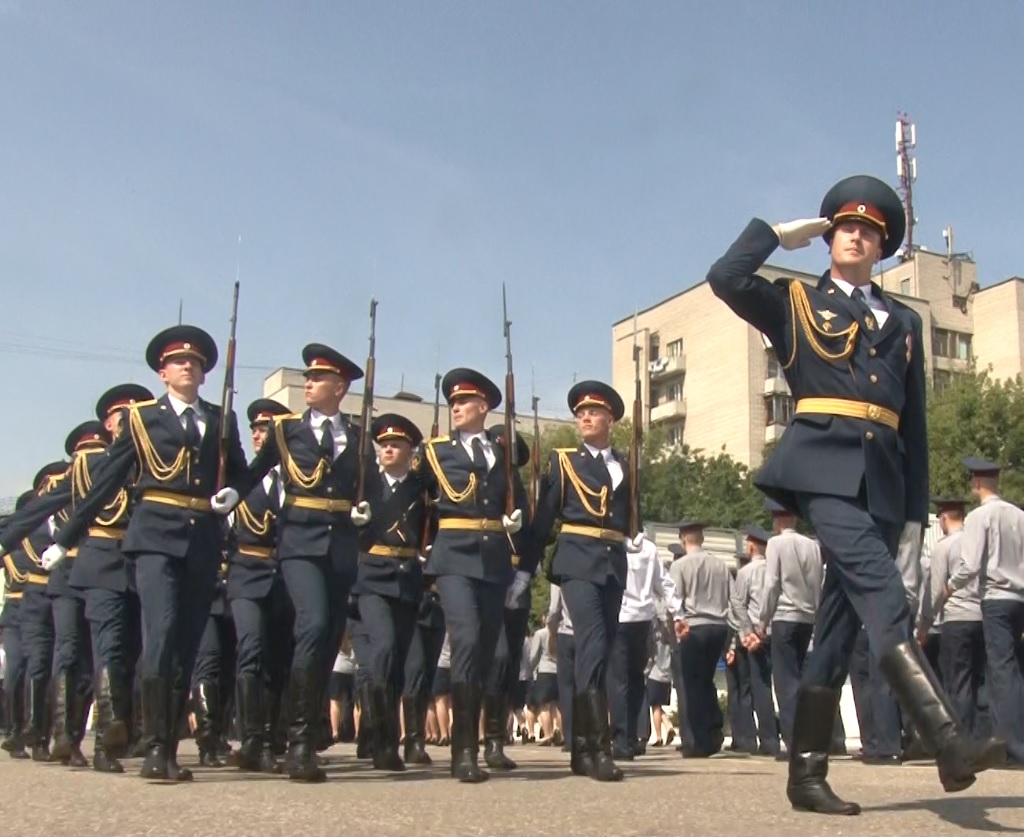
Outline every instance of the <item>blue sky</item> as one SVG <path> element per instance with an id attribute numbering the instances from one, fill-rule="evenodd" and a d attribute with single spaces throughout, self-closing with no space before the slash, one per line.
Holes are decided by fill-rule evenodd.
<path id="1" fill-rule="evenodd" d="M 1 415 L 0 497 L 19 493 L 40 465 L 61 455 L 65 433 L 88 416 L 99 392 L 124 379 L 159 386 L 141 358 L 151 334 L 183 316 L 225 340 L 236 263 L 242 280 L 238 335 L 238 405 L 258 396 L 263 375 L 280 365 L 297 365 L 302 344 L 322 340 L 364 363 L 369 297 L 379 298 L 377 392 L 390 395 L 400 384 L 429 397 L 436 366 L 472 365 L 500 380 L 504 373 L 499 283 L 508 283 L 520 406 L 529 403 L 532 369 L 543 413 L 561 413 L 572 377 L 610 377 L 610 323 L 694 284 L 754 214 L 775 221 L 811 215 L 834 180 L 863 170 L 895 182 L 894 125 L 898 110 L 907 110 L 918 127 L 917 241 L 941 249 L 943 226 L 954 224 L 958 249 L 973 249 L 984 285 L 1024 271 L 1020 217 L 1024 5 L 1015 2 L 959 3 L 552 2 L 288 3 L 255 2 L 95 3 L 0 0 L 0 264 L 4 315 L 0 354 L 7 408 Z M 814 272 L 825 267 L 823 246 L 774 260 Z M 218 367 L 204 394 L 216 401 L 223 378 Z"/>

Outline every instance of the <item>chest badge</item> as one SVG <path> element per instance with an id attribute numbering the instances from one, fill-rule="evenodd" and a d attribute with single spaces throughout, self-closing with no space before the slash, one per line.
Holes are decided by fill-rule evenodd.
<path id="1" fill-rule="evenodd" d="M 838 315 L 831 310 L 826 309 L 815 311 L 822 320 L 822 330 L 827 333 L 831 331 L 833 327 L 831 321 Z"/>

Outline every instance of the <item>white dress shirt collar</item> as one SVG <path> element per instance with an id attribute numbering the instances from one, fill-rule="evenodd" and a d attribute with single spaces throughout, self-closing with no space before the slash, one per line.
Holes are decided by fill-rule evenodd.
<path id="1" fill-rule="evenodd" d="M 200 404 L 198 398 L 193 403 L 189 404 L 183 401 L 168 391 L 167 396 L 169 402 L 176 415 L 180 417 L 184 412 L 187 407 L 191 407 L 197 417 L 204 414 Z"/>
<path id="2" fill-rule="evenodd" d="M 340 412 L 330 415 L 324 414 L 314 408 L 310 408 L 310 424 L 318 428 L 322 426 L 324 420 L 330 420 L 333 428 L 336 429 L 341 425 L 341 417 Z"/>
<path id="3" fill-rule="evenodd" d="M 588 443 L 584 443 L 584 445 L 591 455 L 597 458 L 601 458 L 606 461 L 611 461 L 613 457 L 610 446 L 602 449 L 599 449 L 593 446 Z"/>
<path id="4" fill-rule="evenodd" d="M 854 290 L 859 287 L 867 301 L 881 301 L 875 293 L 873 285 L 869 283 L 861 286 L 856 286 L 844 279 L 837 276 L 832 276 L 831 278 L 834 284 L 848 296 L 852 297 Z"/>

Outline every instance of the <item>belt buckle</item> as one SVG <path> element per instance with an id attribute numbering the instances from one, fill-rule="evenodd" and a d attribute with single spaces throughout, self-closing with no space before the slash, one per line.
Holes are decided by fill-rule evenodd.
<path id="1" fill-rule="evenodd" d="M 188 505 L 189 510 L 201 510 L 202 506 L 202 498 L 189 498 Z"/>
<path id="2" fill-rule="evenodd" d="M 867 412 L 867 417 L 871 420 L 876 421 L 880 418 L 881 414 L 881 408 L 876 405 L 872 404 L 868 405 Z"/>

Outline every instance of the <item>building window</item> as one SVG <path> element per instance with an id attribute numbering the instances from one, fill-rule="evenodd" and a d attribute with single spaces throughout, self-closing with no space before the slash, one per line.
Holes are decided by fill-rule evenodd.
<path id="1" fill-rule="evenodd" d="M 971 334 L 936 328 L 933 335 L 933 352 L 935 356 L 957 360 L 967 361 L 971 360 Z"/>
<path id="2" fill-rule="evenodd" d="M 664 403 L 681 400 L 683 396 L 683 385 L 681 381 L 677 381 L 665 386 L 662 390 L 662 398 L 660 403 Z"/>
<path id="3" fill-rule="evenodd" d="M 782 367 L 774 351 L 768 349 L 767 354 L 766 375 L 766 380 L 770 380 L 783 377 L 783 372 Z"/>
<path id="4" fill-rule="evenodd" d="M 678 424 L 674 424 L 667 428 L 667 436 L 668 444 L 672 446 L 681 446 L 683 442 L 684 424 L 680 423 Z"/>
<path id="5" fill-rule="evenodd" d="M 766 425 L 787 425 L 792 418 L 794 406 L 792 396 L 781 394 L 775 394 L 766 399 Z"/>
<path id="6" fill-rule="evenodd" d="M 900 287 L 900 293 L 906 296 L 910 296 L 910 288 L 911 282 L 910 278 L 905 278 L 901 280 Z"/>
<path id="7" fill-rule="evenodd" d="M 683 356 L 683 339 L 672 340 L 667 346 L 667 358 L 677 358 Z"/>
<path id="8" fill-rule="evenodd" d="M 648 354 L 648 358 L 651 360 L 657 360 L 660 356 L 660 338 L 658 334 L 651 334 L 649 341 Z"/>

